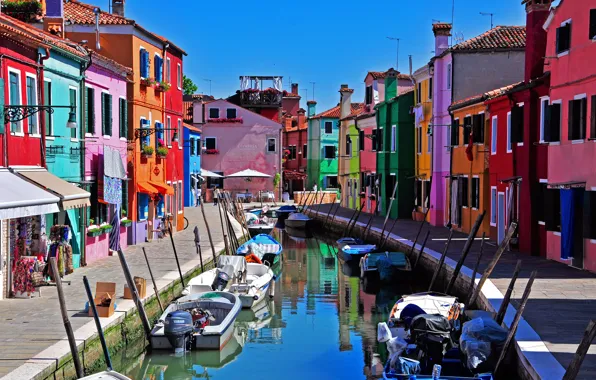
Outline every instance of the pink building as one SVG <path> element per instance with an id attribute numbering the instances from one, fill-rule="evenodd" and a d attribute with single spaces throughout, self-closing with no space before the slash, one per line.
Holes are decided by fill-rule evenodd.
<path id="1" fill-rule="evenodd" d="M 270 175 L 272 178 L 252 178 L 249 182 L 246 178 L 207 179 L 207 188 L 210 189 L 214 185 L 234 193 L 243 193 L 247 190 L 255 196 L 261 191 L 273 191 L 277 199 L 279 195 L 279 188 L 274 190 L 273 179 L 276 174 L 281 172 L 281 124 L 222 99 L 200 105 L 195 103 L 194 111 L 195 115 L 203 108 L 205 122 L 202 129 L 203 153 L 201 160 L 201 168 L 226 176 L 247 169 L 252 169 Z"/>
<path id="2" fill-rule="evenodd" d="M 596 3 L 592 1 L 562 1 L 553 9 L 544 26 L 547 31 L 547 43 L 544 70 L 551 73 L 550 97 L 544 97 L 543 127 L 541 131 L 541 140 L 548 145 L 548 181 L 545 197 L 545 224 L 547 232 L 547 257 L 580 268 L 596 271 L 596 223 L 594 218 L 596 206 L 596 172 L 593 165 L 596 154 L 596 83 L 596 68 L 593 63 L 596 56 Z"/>
<path id="3" fill-rule="evenodd" d="M 132 70 L 93 52 L 92 57 L 93 64 L 86 72 L 85 90 L 86 96 L 84 128 L 85 132 L 85 181 L 91 184 L 90 189 L 92 202 L 88 219 L 94 222 L 89 225 L 111 224 L 114 213 L 119 212 L 123 215 L 127 215 L 128 200 L 126 160 L 128 132 L 127 113 L 127 75 L 132 74 Z M 98 236 L 86 235 L 86 264 L 108 256 L 109 250 L 110 234 L 102 234 Z M 120 234 L 120 244 L 123 249 L 127 247 L 127 226 L 116 226 Z"/>

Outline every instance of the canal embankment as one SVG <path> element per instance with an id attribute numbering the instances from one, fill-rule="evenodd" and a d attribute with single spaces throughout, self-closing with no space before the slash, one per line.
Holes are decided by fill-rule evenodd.
<path id="1" fill-rule="evenodd" d="M 542 258 L 515 252 L 507 252 L 501 258 L 492 275 L 482 288 L 477 307 L 495 313 L 500 307 L 518 259 L 522 260 L 522 270 L 514 288 L 513 296 L 504 320 L 507 327 L 511 324 L 531 271 L 538 270 L 538 275 L 533 285 L 532 292 L 516 334 L 515 350 L 518 358 L 518 374 L 520 378 L 537 379 L 561 379 L 576 350 L 586 326 L 596 311 L 596 275 L 576 270 Z M 424 224 L 413 253 L 417 255 L 426 232 L 430 232 L 429 238 L 421 255 L 417 276 L 425 276 L 429 281 L 438 264 L 450 231 L 443 227 L 435 227 Z M 410 220 L 398 220 L 393 227 L 392 219 L 387 222 L 385 235 L 390 234 L 384 249 L 389 250 L 410 252 L 420 228 L 420 223 Z M 345 236 L 349 221 L 354 218 L 354 210 L 325 205 L 311 207 L 311 215 L 319 224 L 326 223 L 325 227 L 338 236 Z M 460 257 L 467 235 L 455 232 L 442 269 L 433 291 L 443 291 Z M 480 242 L 476 239 L 455 283 L 453 294 L 467 300 L 473 269 L 480 251 Z M 365 228 L 370 224 L 367 240 L 374 243 L 379 243 L 385 219 L 361 213 L 353 229 L 351 236 L 362 236 Z M 475 281 L 477 283 L 496 251 L 495 242 L 485 241 L 484 250 Z M 596 368 L 596 361 L 592 349 L 584 362 L 578 379 L 590 379 Z"/>
<path id="2" fill-rule="evenodd" d="M 55 288 L 43 288 L 40 297 L 25 300 L 15 299 L 3 301 L 3 307 L 0 311 L 0 367 L 0 376 L 6 379 L 74 379 L 76 375 L 68 342 L 63 325 Z M 116 312 L 109 318 L 100 318 L 111 354 L 115 359 L 116 368 L 125 348 L 132 353 L 135 346 L 140 354 L 145 348 L 144 331 L 133 301 L 123 299 L 125 279 L 118 257 L 113 256 L 86 266 L 65 277 L 63 281 L 70 281 L 70 285 L 64 285 L 66 304 L 77 344 L 80 358 L 87 374 L 105 369 L 103 354 L 93 319 L 83 312 L 87 299 L 82 280 L 83 276 L 87 276 L 94 291 L 96 282 L 116 282 Z M 133 276 L 147 278 L 147 294 L 143 301 L 149 320 L 154 322 L 161 313 L 151 285 L 149 272 L 141 249 L 146 249 L 162 302 L 166 304 L 180 295 L 182 287 L 170 239 L 166 238 L 161 240 L 130 247 L 124 252 Z M 189 228 L 173 235 L 185 282 L 201 273 L 201 261 L 196 252 L 193 229 L 197 225 L 200 231 L 203 266 L 208 269 L 213 263 L 213 253 L 199 208 L 186 208 L 185 215 L 189 220 Z M 205 212 L 210 228 L 216 254 L 222 253 L 225 249 L 217 206 L 205 205 Z M 236 235 L 240 240 L 242 236 L 239 223 L 232 221 Z"/>

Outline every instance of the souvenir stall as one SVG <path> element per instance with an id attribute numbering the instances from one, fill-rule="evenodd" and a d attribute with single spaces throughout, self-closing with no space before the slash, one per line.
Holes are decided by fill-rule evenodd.
<path id="1" fill-rule="evenodd" d="M 11 219 L 9 222 L 9 247 L 12 276 L 12 291 L 14 296 L 18 298 L 29 298 L 42 281 L 43 273 L 46 261 L 47 245 L 47 241 L 45 231 L 45 216 L 34 216 Z"/>

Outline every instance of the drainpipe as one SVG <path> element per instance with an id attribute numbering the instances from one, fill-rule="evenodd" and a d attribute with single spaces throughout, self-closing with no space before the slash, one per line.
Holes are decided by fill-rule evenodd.
<path id="1" fill-rule="evenodd" d="M 38 54 L 38 67 L 36 68 L 37 74 L 38 100 L 39 98 L 38 104 L 45 104 L 45 94 L 44 87 L 45 83 L 43 79 L 43 73 L 41 69 L 43 66 L 44 61 L 50 58 L 50 50 L 47 46 L 45 49 L 45 55 Z M 41 136 L 41 166 L 47 169 L 46 154 L 46 132 L 47 114 L 44 112 L 42 113 L 40 130 Z"/>

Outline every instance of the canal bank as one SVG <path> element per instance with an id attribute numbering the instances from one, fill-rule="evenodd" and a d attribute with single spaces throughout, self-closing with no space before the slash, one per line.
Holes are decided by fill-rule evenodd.
<path id="1" fill-rule="evenodd" d="M 587 272 L 575 270 L 551 261 L 514 252 L 508 252 L 503 255 L 491 277 L 481 292 L 480 307 L 490 311 L 498 310 L 518 259 L 522 260 L 522 270 L 514 289 L 504 322 L 508 327 L 512 320 L 531 271 L 538 270 L 537 278 L 516 335 L 516 349 L 520 362 L 520 377 L 537 379 L 561 379 L 566 368 L 572 360 L 587 324 L 596 312 L 596 276 Z M 431 232 L 419 265 L 423 267 L 422 275 L 430 278 L 437 265 L 449 233 L 447 228 L 432 227 L 427 224 L 423 227 L 415 252 L 416 254 L 427 231 Z M 398 220 L 390 235 L 386 249 L 409 252 L 421 224 L 410 220 Z M 346 227 L 355 210 L 340 208 L 331 226 L 336 206 L 330 212 L 330 205 L 312 206 L 312 216 L 320 223 L 327 223 L 334 233 L 345 234 Z M 449 279 L 459 258 L 467 236 L 456 232 L 447 254 L 444 268 L 434 289 L 443 291 L 446 283 L 445 278 Z M 465 265 L 474 267 L 480 248 L 480 242 L 476 240 L 456 282 L 455 295 L 462 296 L 462 289 L 467 289 L 471 280 L 472 270 Z M 596 368 L 596 351 L 592 345 L 577 379 L 593 379 Z M 493 242 L 486 241 L 476 283 L 497 249 Z M 367 240 L 378 243 L 385 218 L 373 217 L 371 231 Z M 361 213 L 351 235 L 359 236 L 369 222 L 370 214 Z M 387 230 L 391 228 L 394 220 L 389 220 Z"/>
<path id="2" fill-rule="evenodd" d="M 3 300 L 0 310 L 0 365 L 0 375 L 7 379 L 64 379 L 75 378 L 75 372 L 61 316 L 55 288 L 42 288 L 41 296 L 28 300 Z M 88 373 L 103 366 L 103 357 L 93 320 L 83 311 L 87 299 L 82 280 L 83 276 L 87 276 L 94 291 L 96 282 L 116 282 L 116 309 L 114 315 L 101 321 L 111 353 L 115 354 L 131 342 L 136 342 L 144 335 L 133 301 L 123 299 L 123 289 L 126 282 L 117 255 L 93 263 L 65 277 L 62 281 L 70 281 L 71 285 L 64 286 L 67 307 L 82 363 Z M 125 253 L 132 275 L 147 278 L 147 297 L 143 300 L 150 319 L 155 319 L 159 313 L 159 307 L 153 294 L 149 273 L 142 251 L 145 247 L 163 303 L 167 302 L 178 296 L 182 289 L 170 240 L 166 239 L 129 247 Z M 187 280 L 200 273 L 200 260 L 196 252 L 193 230 L 194 226 L 198 226 L 201 234 L 201 247 L 204 264 L 209 264 L 213 254 L 199 208 L 187 208 L 186 213 L 190 226 L 187 230 L 177 233 L 174 237 L 183 275 Z M 205 210 L 214 242 L 215 249 L 218 254 L 225 250 L 217 206 L 206 205 Z M 234 220 L 236 236 L 241 237 L 240 226 Z"/>

